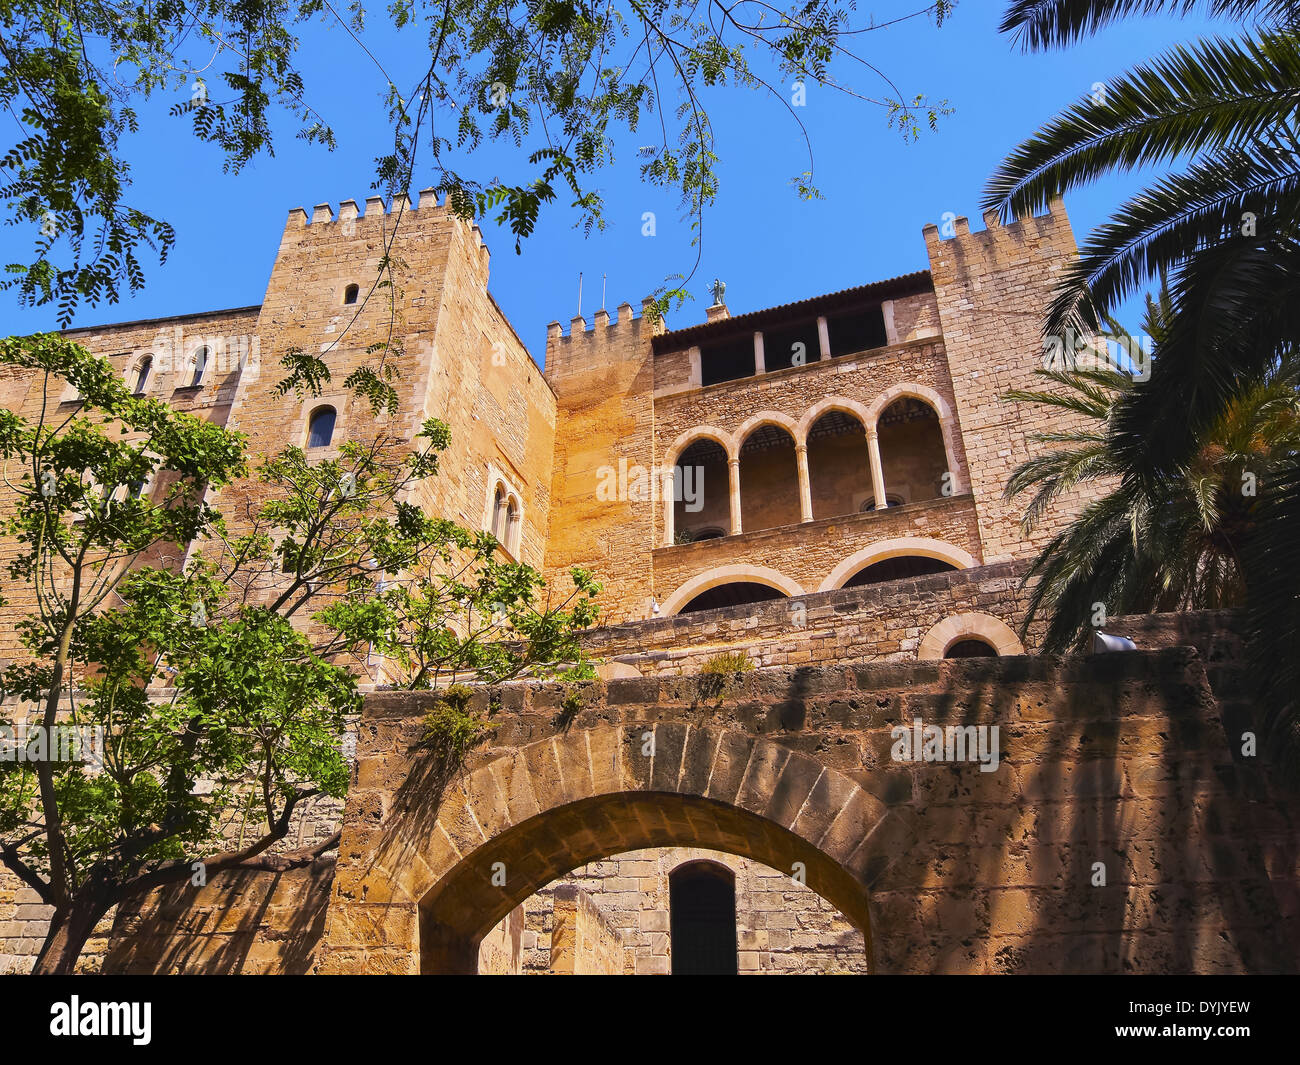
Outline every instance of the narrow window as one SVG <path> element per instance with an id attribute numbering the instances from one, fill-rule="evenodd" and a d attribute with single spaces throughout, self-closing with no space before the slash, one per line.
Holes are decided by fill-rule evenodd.
<path id="1" fill-rule="evenodd" d="M 336 421 L 336 410 L 331 406 L 323 406 L 314 411 L 310 415 L 307 448 L 326 447 L 331 443 Z"/>
<path id="2" fill-rule="evenodd" d="M 354 305 L 357 303 L 359 294 L 359 286 L 356 284 L 349 284 L 345 289 L 343 303 L 346 305 Z"/>
<path id="3" fill-rule="evenodd" d="M 490 533 L 499 541 L 503 541 L 503 537 L 505 521 L 505 506 L 506 498 L 503 486 L 498 484 L 494 493 L 489 529 Z"/>
<path id="4" fill-rule="evenodd" d="M 735 894 L 734 874 L 728 868 L 713 862 L 689 862 L 670 873 L 670 901 L 671 968 L 673 975 L 736 975 L 738 970 Z"/>
<path id="5" fill-rule="evenodd" d="M 202 347 L 196 351 L 192 378 L 190 384 L 191 387 L 201 386 L 208 359 L 208 348 Z"/>
<path id="6" fill-rule="evenodd" d="M 506 516 L 504 544 L 513 556 L 518 554 L 519 529 L 520 525 L 520 510 L 516 500 L 512 497 L 508 503 Z"/>
<path id="7" fill-rule="evenodd" d="M 136 378 L 133 390 L 134 394 L 138 396 L 145 393 L 152 366 L 152 356 L 145 358 L 140 364 L 137 370 Z"/>

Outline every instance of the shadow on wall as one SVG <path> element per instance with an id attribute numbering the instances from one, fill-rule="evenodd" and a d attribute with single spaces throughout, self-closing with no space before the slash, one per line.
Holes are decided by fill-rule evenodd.
<path id="1" fill-rule="evenodd" d="M 875 971 L 951 973 L 1279 973 L 1300 971 L 1294 809 L 1269 789 L 1265 768 L 1233 756 L 1208 688 L 1199 684 L 1202 662 L 1186 647 L 1153 655 L 1111 655 L 1077 659 L 1061 664 L 1057 692 L 1037 687 L 1046 660 L 1026 657 L 935 663 L 940 683 L 929 692 L 862 694 L 863 701 L 900 719 L 939 727 L 1000 724 L 1000 765 L 988 774 L 969 764 L 893 763 L 882 744 L 862 785 L 913 811 L 916 841 L 870 882 Z"/>
<path id="2" fill-rule="evenodd" d="M 202 889 L 187 882 L 152 891 L 137 908 L 125 903 L 119 906 L 103 971 L 109 973 L 195 974 L 214 975 L 240 974 L 293 975 L 310 973 L 323 932 L 335 867 L 334 858 L 321 858 L 311 866 L 282 872 L 250 871 L 217 874 Z"/>
<path id="3" fill-rule="evenodd" d="M 808 885 L 863 930 L 872 971 L 879 973 L 1297 972 L 1300 968 L 1300 884 L 1294 796 L 1283 796 L 1258 758 L 1241 756 L 1238 729 L 1250 728 L 1249 713 L 1227 694 L 1248 688 L 1231 637 L 1187 631 L 1176 638 L 1205 645 L 1065 659 L 1031 656 L 756 671 L 735 676 L 722 698 L 701 699 L 697 677 L 637 678 L 590 685 L 567 728 L 556 725 L 559 685 L 507 685 L 493 742 L 447 790 L 438 809 L 421 800 L 435 784 L 426 758 L 411 750 L 423 718 L 422 697 L 390 692 L 368 701 L 359 756 L 360 779 L 348 808 L 376 827 L 345 837 L 331 938 L 315 956 L 331 971 L 475 971 L 479 938 L 531 892 L 589 860 L 644 847 L 703 846 L 785 869 L 804 861 Z M 324 862 L 296 873 L 251 875 L 153 894 L 136 916 L 118 916 L 108 971 L 301 972 L 312 967 L 334 871 Z M 899 750 L 900 731 L 929 727 L 968 738 L 966 757 Z M 509 881 L 488 888 L 497 861 Z"/>

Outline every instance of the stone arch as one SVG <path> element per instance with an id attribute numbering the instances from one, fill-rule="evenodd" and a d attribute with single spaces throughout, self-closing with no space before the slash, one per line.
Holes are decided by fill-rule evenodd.
<path id="1" fill-rule="evenodd" d="M 744 581 L 763 584 L 776 589 L 790 597 L 800 596 L 806 593 L 799 584 L 778 571 L 767 567 L 736 564 L 716 567 L 690 578 L 669 595 L 661 606 L 661 613 L 665 615 L 675 614 L 685 605 L 701 593 L 725 583 Z"/>
<path id="2" fill-rule="evenodd" d="M 701 425 L 682 431 L 667 449 L 665 467 L 670 468 L 676 465 L 682 453 L 692 444 L 702 439 L 711 440 L 721 446 L 730 458 L 736 456 L 738 445 L 734 444 L 732 436 L 721 429 L 708 425 Z"/>
<path id="3" fill-rule="evenodd" d="M 729 453 L 729 458 L 738 458 L 747 437 L 755 430 L 765 425 L 777 426 L 789 433 L 797 446 L 806 441 L 800 432 L 799 423 L 789 416 L 777 411 L 769 410 L 759 412 L 746 419 L 731 435 L 732 449 Z"/>
<path id="4" fill-rule="evenodd" d="M 847 557 L 837 565 L 822 583 L 817 591 L 828 591 L 838 589 L 855 573 L 875 563 L 899 556 L 912 555 L 937 559 L 951 564 L 959 569 L 967 569 L 979 565 L 975 558 L 964 550 L 940 540 L 921 537 L 901 537 L 875 543 Z"/>
<path id="5" fill-rule="evenodd" d="M 900 818 L 848 777 L 810 756 L 754 734 L 677 722 L 642 722 L 566 732 L 516 749 L 465 776 L 431 809 L 421 768 L 415 765 L 397 797 L 377 849 L 343 842 L 340 858 L 370 859 L 366 869 L 340 870 L 330 932 L 331 950 L 346 951 L 355 937 L 369 944 L 369 953 L 389 954 L 393 969 L 429 972 L 474 972 L 480 938 L 530 894 L 572 869 L 614 853 L 660 846 L 694 846 L 736 854 L 785 871 L 802 861 L 806 883 L 862 931 L 870 959 L 869 885 L 894 857 L 881 822 Z"/>
<path id="6" fill-rule="evenodd" d="M 969 612 L 951 616 L 934 625 L 922 639 L 917 652 L 918 660 L 941 660 L 952 645 L 965 638 L 980 638 L 989 643 L 999 656 L 1022 655 L 1027 652 L 1012 628 L 998 618 L 988 614 L 976 612 Z"/>
<path id="7" fill-rule="evenodd" d="M 808 409 L 798 421 L 797 426 L 796 440 L 806 441 L 808 432 L 820 417 L 829 412 L 837 411 L 850 415 L 859 421 L 865 429 L 873 423 L 881 411 L 876 411 L 874 415 L 866 404 L 842 396 L 830 396 L 822 399 Z"/>
<path id="8" fill-rule="evenodd" d="M 940 393 L 931 387 L 914 381 L 909 381 L 893 385 L 877 396 L 868 409 L 867 425 L 869 430 L 874 429 L 880 417 L 891 404 L 901 398 L 912 398 L 928 404 L 938 416 L 948 468 L 954 475 L 954 489 L 956 493 L 964 493 L 970 490 L 966 472 L 961 463 L 957 445 L 958 429 L 955 417 L 950 406 Z"/>

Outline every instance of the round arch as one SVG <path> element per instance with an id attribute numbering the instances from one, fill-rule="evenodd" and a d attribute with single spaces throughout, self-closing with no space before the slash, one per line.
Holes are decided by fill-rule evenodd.
<path id="1" fill-rule="evenodd" d="M 393 812 L 386 836 L 403 844 L 379 856 L 371 889 L 389 901 L 363 917 L 355 932 L 388 942 L 382 950 L 417 952 L 421 972 L 475 972 L 481 937 L 523 900 L 569 870 L 615 853 L 652 847 L 689 846 L 735 854 L 786 871 L 803 862 L 807 884 L 861 930 L 870 960 L 869 884 L 894 855 L 875 828 L 898 817 L 846 776 L 810 756 L 749 733 L 677 722 L 642 723 L 574 730 L 518 748 L 448 787 L 435 814 L 413 794 Z M 341 933 L 352 926 L 342 906 L 334 923 Z M 423 782 L 417 765 L 407 786 L 419 790 Z M 364 917 L 387 925 L 378 937 Z M 649 735 L 654 757 L 642 756 Z"/>
<path id="2" fill-rule="evenodd" d="M 976 612 L 968 612 L 951 616 L 934 625 L 925 635 L 918 646 L 917 655 L 918 660 L 940 660 L 953 645 L 963 639 L 976 638 L 988 642 L 999 656 L 1024 655 L 1026 650 L 1013 629 L 1000 619 L 988 614 Z"/>
<path id="3" fill-rule="evenodd" d="M 938 418 L 949 470 L 954 474 L 955 486 L 959 492 L 966 492 L 970 490 L 965 470 L 960 462 L 956 445 L 957 426 L 951 407 L 939 392 L 931 387 L 914 381 L 910 381 L 893 385 L 877 396 L 868 409 L 866 424 L 869 432 L 875 428 L 880 417 L 891 404 L 901 398 L 912 398 L 928 404 L 935 412 Z"/>
<path id="4" fill-rule="evenodd" d="M 691 578 L 677 588 L 661 605 L 661 615 L 673 615 L 698 595 L 722 584 L 738 581 L 744 581 L 762 584 L 775 589 L 790 597 L 805 595 L 803 588 L 797 583 L 778 571 L 767 567 L 736 564 L 716 567 Z"/>
<path id="5" fill-rule="evenodd" d="M 814 424 L 826 413 L 838 411 L 854 418 L 862 424 L 864 433 L 869 426 L 875 423 L 867 405 L 854 400 L 838 396 L 831 396 L 822 399 L 807 410 L 799 420 L 797 424 L 796 440 L 807 441 L 808 434 Z"/>
<path id="6" fill-rule="evenodd" d="M 729 457 L 733 457 L 733 441 L 731 435 L 716 427 L 709 425 L 701 425 L 686 430 L 679 434 L 666 451 L 667 460 L 665 466 L 670 469 L 675 466 L 683 452 L 692 444 L 702 439 L 710 440 L 720 445 Z"/>
<path id="7" fill-rule="evenodd" d="M 839 589 L 855 573 L 875 563 L 900 556 L 910 555 L 931 558 L 946 562 L 960 569 L 973 568 L 979 564 L 974 557 L 964 550 L 940 540 L 920 537 L 903 537 L 878 542 L 850 555 L 837 565 L 821 584 L 818 591 L 829 591 Z"/>
<path id="8" fill-rule="evenodd" d="M 738 458 L 747 437 L 756 429 L 764 425 L 778 426 L 790 434 L 796 446 L 805 442 L 804 436 L 800 435 L 798 423 L 791 417 L 780 412 L 768 410 L 757 413 L 746 419 L 732 434 L 733 450 L 729 452 L 729 458 Z"/>

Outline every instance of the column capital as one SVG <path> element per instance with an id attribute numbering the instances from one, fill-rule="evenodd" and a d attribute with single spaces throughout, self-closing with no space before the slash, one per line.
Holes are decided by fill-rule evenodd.
<path id="1" fill-rule="evenodd" d="M 796 442 L 795 445 L 796 454 L 806 454 L 807 450 L 807 442 Z"/>
<path id="2" fill-rule="evenodd" d="M 731 457 L 729 456 L 727 461 L 729 467 L 738 468 L 740 461 L 739 457 Z"/>

